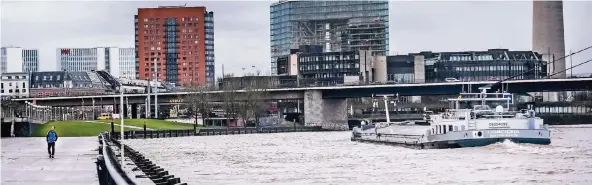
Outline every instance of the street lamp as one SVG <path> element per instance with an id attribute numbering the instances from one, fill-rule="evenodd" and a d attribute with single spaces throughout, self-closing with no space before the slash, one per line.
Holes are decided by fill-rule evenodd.
<path id="1" fill-rule="evenodd" d="M 123 113 L 123 109 L 124 95 L 123 88 L 124 87 L 120 86 L 120 109 L 119 113 L 120 117 L 120 125 L 121 149 L 120 147 L 121 155 L 121 166 L 123 169 L 124 165 L 124 124 Z"/>

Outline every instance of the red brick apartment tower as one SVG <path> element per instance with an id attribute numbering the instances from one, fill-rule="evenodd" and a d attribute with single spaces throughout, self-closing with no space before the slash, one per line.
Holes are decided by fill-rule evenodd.
<path id="1" fill-rule="evenodd" d="M 135 16 L 136 63 L 137 75 L 137 79 L 148 80 L 152 80 L 154 72 L 154 59 L 157 59 L 158 80 L 176 84 L 182 86 L 214 84 L 214 56 L 213 33 L 213 12 L 207 12 L 205 7 L 166 6 L 162 6 L 157 8 L 140 8 Z"/>

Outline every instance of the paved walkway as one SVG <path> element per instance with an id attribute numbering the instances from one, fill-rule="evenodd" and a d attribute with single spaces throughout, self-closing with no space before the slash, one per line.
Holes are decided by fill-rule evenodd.
<path id="1" fill-rule="evenodd" d="M 49 159 L 47 151 L 47 145 L 44 137 L 33 137 L 29 138 L 1 138 L 2 153 L 1 158 L 1 185 L 54 185 L 58 184 L 63 185 L 98 185 L 98 183 L 95 161 L 98 154 L 98 137 L 80 137 L 74 138 L 60 137 L 55 148 L 55 159 Z"/>

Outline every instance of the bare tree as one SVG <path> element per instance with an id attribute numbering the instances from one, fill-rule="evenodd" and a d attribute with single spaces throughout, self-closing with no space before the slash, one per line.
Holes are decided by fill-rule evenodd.
<path id="1" fill-rule="evenodd" d="M 244 92 L 242 95 L 243 101 L 241 101 L 241 108 L 239 111 L 241 116 L 246 123 L 253 117 L 255 121 L 255 126 L 258 127 L 259 123 L 259 119 L 267 113 L 269 106 L 265 99 L 268 95 L 268 90 L 271 84 L 270 77 L 266 77 L 254 76 L 247 80 L 247 85 L 243 88 Z"/>
<path id="2" fill-rule="evenodd" d="M 226 122 L 227 126 L 229 126 L 231 118 L 236 120 L 236 115 L 237 117 L 236 110 L 238 105 L 236 99 L 237 101 L 237 92 L 235 92 L 241 88 L 241 84 L 237 80 L 233 78 L 231 78 L 235 76 L 232 74 L 226 74 L 224 78 L 217 80 L 222 83 L 221 84 L 219 89 L 223 91 L 220 95 L 223 102 L 224 107 L 226 115 Z"/>
<path id="3" fill-rule="evenodd" d="M 184 103 L 185 107 L 188 111 L 189 115 L 194 117 L 195 120 L 194 123 L 197 127 L 198 118 L 201 116 L 203 125 L 206 126 L 206 118 L 208 118 L 208 114 L 211 110 L 210 104 L 214 98 L 215 95 L 208 92 L 212 90 L 212 86 L 207 86 L 201 85 L 193 84 L 188 88 L 186 90 L 193 93 L 181 95 L 180 99 L 182 99 Z"/>
<path id="4" fill-rule="evenodd" d="M 8 100 L 1 100 L 0 107 L 1 105 L 2 113 L 4 115 L 0 115 L 1 116 L 7 115 L 11 115 L 11 117 L 17 116 L 22 117 L 23 115 L 24 117 L 25 107 L 24 103 L 20 102 L 18 102 L 7 99 Z"/>

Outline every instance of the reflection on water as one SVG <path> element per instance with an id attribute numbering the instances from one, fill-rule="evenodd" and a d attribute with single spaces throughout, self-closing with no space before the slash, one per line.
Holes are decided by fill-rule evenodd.
<path id="1" fill-rule="evenodd" d="M 513 184 L 577 184 L 588 185 L 592 184 L 592 124 L 583 126 L 564 126 L 552 127 L 552 144 L 547 146 L 524 144 L 517 144 L 507 141 L 484 147 L 455 149 L 419 150 L 382 145 L 351 142 L 349 132 L 295 133 L 188 137 L 138 140 L 128 140 L 132 147 L 143 153 L 157 164 L 189 184 L 309 184 L 313 183 L 330 184 L 476 184 L 484 185 Z M 402 126 L 400 131 L 422 134 L 426 127 L 410 126 Z"/>

